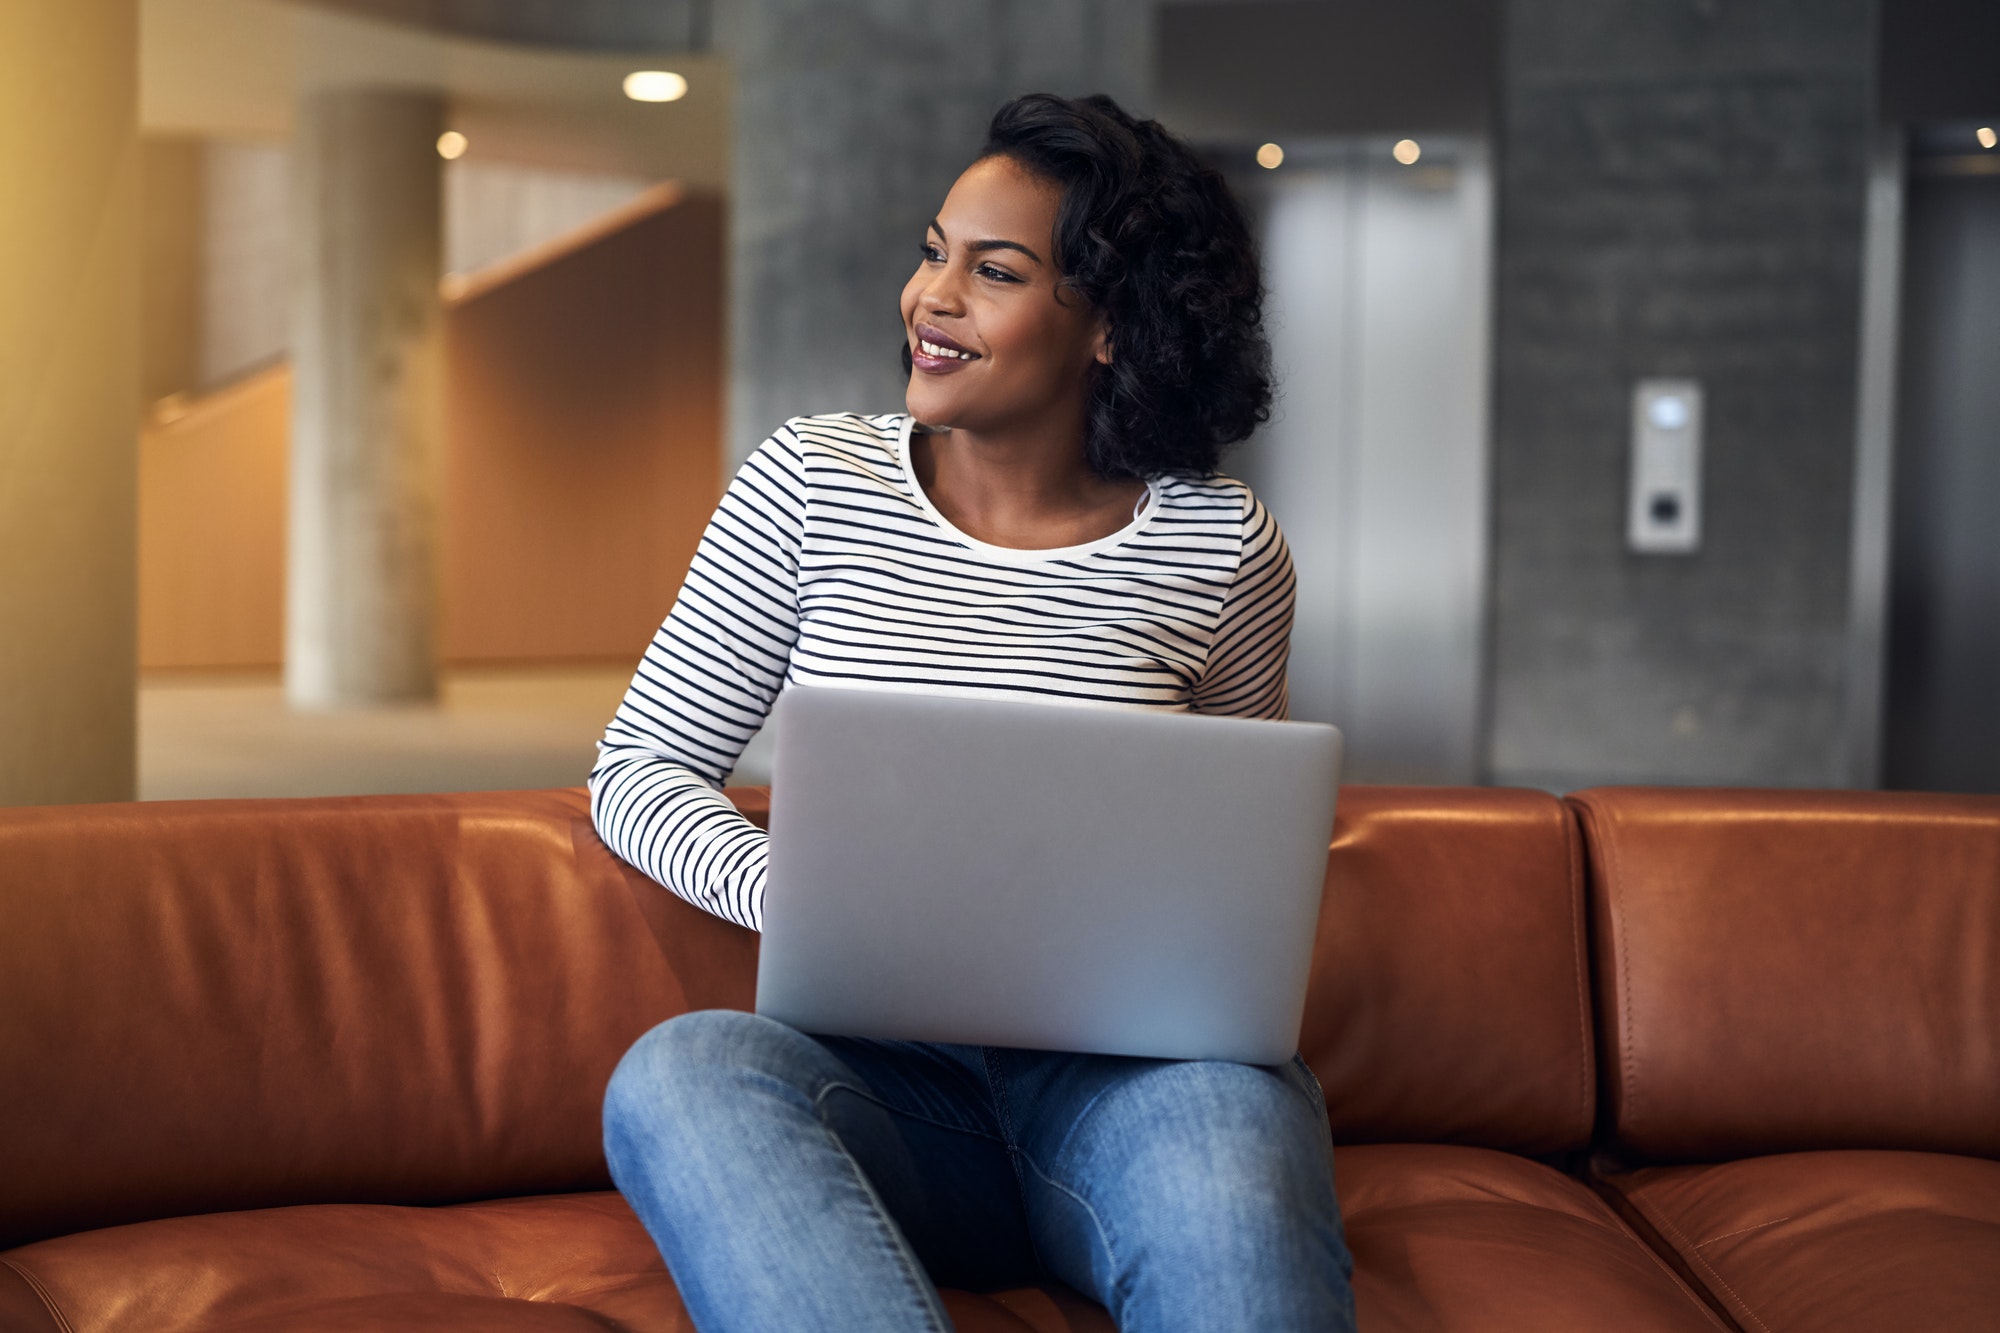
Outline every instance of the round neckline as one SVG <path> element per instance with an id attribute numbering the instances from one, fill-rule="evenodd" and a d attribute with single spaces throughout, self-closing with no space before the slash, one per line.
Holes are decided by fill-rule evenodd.
<path id="1" fill-rule="evenodd" d="M 939 511 L 916 477 L 910 451 L 910 443 L 915 427 L 914 418 L 905 414 L 898 436 L 897 453 L 905 488 L 924 514 L 953 540 L 994 559 L 1016 563 L 1038 563 L 1082 557 L 1121 545 L 1151 520 L 1161 502 L 1161 482 L 1157 479 L 1147 479 L 1146 494 L 1134 517 L 1127 523 L 1111 533 L 1087 543 L 1053 548 L 1018 548 L 1002 546 L 980 540 L 962 531 Z"/>

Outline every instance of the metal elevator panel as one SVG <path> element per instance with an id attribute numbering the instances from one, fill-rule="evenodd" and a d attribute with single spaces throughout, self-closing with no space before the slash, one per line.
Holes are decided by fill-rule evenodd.
<path id="1" fill-rule="evenodd" d="M 1414 164 L 1396 160 L 1393 137 L 1307 141 L 1288 140 L 1280 169 L 1232 171 L 1231 180 L 1257 216 L 1269 291 L 1269 322 L 1279 394 L 1272 421 L 1223 466 L 1255 488 L 1286 532 L 1298 574 L 1298 600 L 1290 676 L 1293 717 L 1338 724 L 1348 736 L 1348 775 L 1355 781 L 1470 783 L 1479 775 L 1488 546 L 1488 442 L 1493 185 L 1486 146 L 1480 139 L 1424 135 Z"/>
<path id="2" fill-rule="evenodd" d="M 1886 787 L 2000 793 L 2000 155 L 1987 165 L 1968 151 L 1953 164 L 1913 154 L 1906 203 L 1904 296 L 1893 492 L 1883 778 Z"/>

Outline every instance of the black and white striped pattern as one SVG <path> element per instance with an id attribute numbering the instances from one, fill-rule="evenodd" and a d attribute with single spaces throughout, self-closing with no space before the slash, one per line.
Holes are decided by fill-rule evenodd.
<path id="1" fill-rule="evenodd" d="M 1095 543 L 1051 551 L 1019 551 L 979 543 L 948 525 L 916 484 L 908 464 L 909 417 L 839 415 L 793 419 L 763 444 L 732 481 L 701 541 L 676 603 L 650 645 L 602 742 L 590 782 L 595 827 L 616 853 L 693 903 L 752 929 L 760 925 L 768 840 L 719 794 L 719 786 L 787 682 L 956 693 L 1282 718 L 1294 585 L 1290 558 L 1276 523 L 1242 483 L 1229 479 L 1161 478 L 1131 526 Z"/>

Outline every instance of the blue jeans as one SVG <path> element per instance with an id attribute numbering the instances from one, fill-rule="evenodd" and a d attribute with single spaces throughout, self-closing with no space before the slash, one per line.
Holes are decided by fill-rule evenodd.
<path id="1" fill-rule="evenodd" d="M 749 1013 L 705 1010 L 658 1025 L 629 1051 L 612 1077 L 605 1106 L 605 1146 L 613 1177 L 661 1250 L 698 1327 L 705 1331 L 946 1330 L 951 1327 L 932 1282 L 979 1291 L 1056 1278 L 1106 1305 L 1123 1333 L 1236 1330 L 1342 1333 L 1354 1329 L 1351 1266 L 1332 1185 L 1330 1139 L 1319 1087 L 1301 1060 L 1272 1067 L 816 1037 Z"/>

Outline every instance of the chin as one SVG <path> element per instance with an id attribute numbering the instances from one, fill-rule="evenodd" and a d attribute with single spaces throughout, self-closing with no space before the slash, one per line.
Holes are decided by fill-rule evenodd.
<path id="1" fill-rule="evenodd" d="M 946 431 L 950 429 L 956 416 L 949 402 L 933 395 L 921 392 L 913 387 L 906 395 L 906 411 L 919 424 L 933 431 Z"/>

